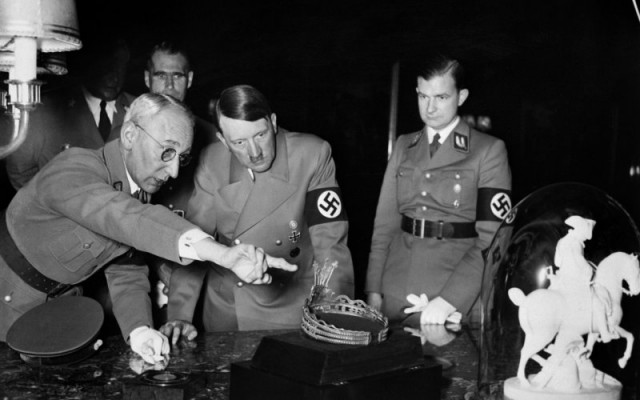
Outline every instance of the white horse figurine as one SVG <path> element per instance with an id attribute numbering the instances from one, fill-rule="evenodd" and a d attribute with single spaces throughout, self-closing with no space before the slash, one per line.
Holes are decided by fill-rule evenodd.
<path id="1" fill-rule="evenodd" d="M 562 292 L 554 289 L 538 289 L 525 296 L 519 288 L 510 289 L 508 294 L 513 303 L 519 306 L 519 322 L 526 335 L 522 349 L 517 376 L 523 386 L 531 386 L 525 374 L 525 366 L 530 358 L 538 359 L 537 353 L 551 343 L 555 336 L 551 352 L 560 355 L 557 351 L 565 353 L 578 340 L 583 343 L 582 336 L 588 334 L 586 350 L 589 354 L 602 329 L 610 329 L 614 339 L 622 337 L 626 338 L 626 350 L 618 362 L 621 368 L 625 367 L 631 355 L 634 338 L 632 334 L 619 326 L 622 316 L 621 302 L 622 294 L 637 295 L 640 291 L 640 269 L 637 256 L 621 252 L 616 252 L 603 259 L 598 266 L 592 285 L 598 285 L 608 291 L 611 302 L 611 314 L 606 318 L 595 318 L 593 313 L 605 313 L 605 307 L 595 295 L 592 288 L 586 285 L 583 298 L 567 299 Z M 608 321 L 608 328 L 595 321 Z M 623 281 L 627 282 L 629 290 L 623 290 Z M 547 380 L 541 384 L 546 385 Z"/>

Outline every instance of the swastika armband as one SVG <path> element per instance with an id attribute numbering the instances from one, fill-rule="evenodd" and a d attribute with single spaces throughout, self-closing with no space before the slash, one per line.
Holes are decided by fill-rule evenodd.
<path id="1" fill-rule="evenodd" d="M 511 193 L 509 190 L 494 188 L 479 188 L 478 191 L 476 221 L 502 221 L 508 214 L 511 208 Z"/>
<path id="2" fill-rule="evenodd" d="M 347 216 L 343 206 L 343 202 L 341 198 L 341 192 L 339 187 L 328 187 L 307 192 L 305 206 L 305 216 L 308 226 L 337 221 L 347 221 Z"/>

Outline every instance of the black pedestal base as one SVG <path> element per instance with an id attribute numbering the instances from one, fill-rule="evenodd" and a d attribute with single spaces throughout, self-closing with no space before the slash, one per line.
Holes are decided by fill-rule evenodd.
<path id="1" fill-rule="evenodd" d="M 440 383 L 442 370 L 441 365 L 432 362 L 406 369 L 328 385 L 314 385 L 294 380 L 257 369 L 251 366 L 251 361 L 246 361 L 231 364 L 230 400 L 268 399 L 289 400 L 342 400 L 346 399 L 359 400 L 417 399 L 426 400 L 433 400 L 440 399 Z"/>

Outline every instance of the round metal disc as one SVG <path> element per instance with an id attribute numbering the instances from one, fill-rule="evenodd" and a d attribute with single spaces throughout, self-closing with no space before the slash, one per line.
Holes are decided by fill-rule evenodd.
<path id="1" fill-rule="evenodd" d="M 143 383 L 154 386 L 172 386 L 181 385 L 187 383 L 190 379 L 188 374 L 178 372 L 168 371 L 147 371 L 141 375 L 140 379 Z"/>

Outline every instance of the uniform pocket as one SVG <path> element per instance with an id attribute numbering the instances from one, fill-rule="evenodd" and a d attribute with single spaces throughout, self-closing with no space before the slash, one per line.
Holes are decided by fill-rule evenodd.
<path id="1" fill-rule="evenodd" d="M 438 190 L 432 191 L 434 198 L 443 206 L 451 208 L 457 208 L 464 204 L 471 204 L 475 206 L 477 195 L 477 190 L 474 170 L 445 170 L 438 172 Z"/>
<path id="2" fill-rule="evenodd" d="M 72 272 L 76 272 L 83 268 L 91 268 L 96 266 L 98 262 L 98 258 L 105 249 L 105 244 L 92 232 L 80 226 L 75 229 L 61 236 L 56 240 L 49 244 L 49 249 L 54 258 L 66 269 Z"/>

